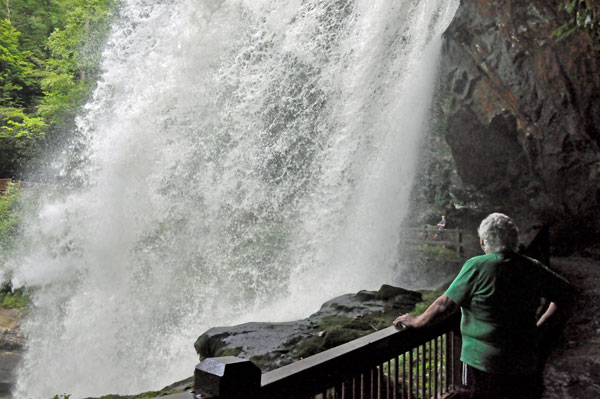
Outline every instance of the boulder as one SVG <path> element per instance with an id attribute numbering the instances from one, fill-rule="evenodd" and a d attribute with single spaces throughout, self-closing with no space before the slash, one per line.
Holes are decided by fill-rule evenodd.
<path id="1" fill-rule="evenodd" d="M 383 285 L 378 291 L 361 291 L 355 294 L 348 294 L 337 297 L 323 304 L 320 310 L 306 319 L 291 322 L 269 323 L 247 323 L 236 326 L 211 328 L 199 337 L 194 345 L 201 360 L 209 357 L 234 356 L 251 360 L 264 372 L 278 368 L 330 348 L 337 346 L 388 326 L 400 314 L 413 311 L 417 303 L 423 300 L 421 293 L 387 285 Z"/>

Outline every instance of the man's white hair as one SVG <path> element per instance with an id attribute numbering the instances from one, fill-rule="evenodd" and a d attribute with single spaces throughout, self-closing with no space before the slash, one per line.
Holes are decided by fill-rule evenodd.
<path id="1" fill-rule="evenodd" d="M 481 223 L 478 230 L 479 237 L 484 243 L 484 252 L 504 252 L 511 251 L 516 252 L 518 248 L 519 232 L 517 227 L 511 218 L 501 213 L 492 213 L 485 218 Z"/>

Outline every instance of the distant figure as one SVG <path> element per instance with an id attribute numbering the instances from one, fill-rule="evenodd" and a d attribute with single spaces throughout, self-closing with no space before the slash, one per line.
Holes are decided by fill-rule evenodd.
<path id="1" fill-rule="evenodd" d="M 572 288 L 568 282 L 539 262 L 517 253 L 518 239 L 518 229 L 508 216 L 495 212 L 483 220 L 478 230 L 481 246 L 486 254 L 469 259 L 448 289 L 420 316 L 414 317 L 407 314 L 397 317 L 393 325 L 414 328 L 419 328 L 431 325 L 450 316 L 460 308 L 462 313 L 461 326 L 462 344 L 461 359 L 471 382 L 469 399 L 540 399 L 543 390 L 539 362 L 538 340 L 540 332 L 558 318 L 557 310 L 564 314 L 568 311 L 574 294 Z M 537 321 L 536 312 L 542 296 L 552 303 Z"/>
<path id="2" fill-rule="evenodd" d="M 445 229 L 446 225 L 446 217 L 447 216 L 443 215 L 440 217 L 442 218 L 440 222 L 437 225 L 438 229 L 441 230 Z"/>

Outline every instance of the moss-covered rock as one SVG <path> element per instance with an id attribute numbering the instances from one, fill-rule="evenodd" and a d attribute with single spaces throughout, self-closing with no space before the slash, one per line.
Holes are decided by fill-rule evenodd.
<path id="1" fill-rule="evenodd" d="M 322 336 L 315 335 L 300 341 L 298 345 L 293 349 L 295 358 L 302 359 L 313 355 L 318 353 L 322 351 L 323 344 L 323 340 Z"/>
<path id="2" fill-rule="evenodd" d="M 194 345 L 201 358 L 231 355 L 252 360 L 263 372 L 274 369 L 350 341 L 391 325 L 392 321 L 400 314 L 413 311 L 417 303 L 424 299 L 421 293 L 387 285 L 383 285 L 378 291 L 363 291 L 353 294 L 342 295 L 323 304 L 320 310 L 306 319 L 283 323 L 247 323 L 237 326 L 212 328 L 199 337 Z"/>
<path id="3" fill-rule="evenodd" d="M 158 398 L 179 393 L 188 392 L 192 389 L 194 377 L 192 376 L 183 380 L 176 382 L 157 391 L 149 391 L 133 395 L 125 395 L 111 394 L 102 396 L 96 399 L 147 399 Z M 62 395 L 57 395 L 51 399 L 69 399 L 70 395 L 64 394 Z"/>

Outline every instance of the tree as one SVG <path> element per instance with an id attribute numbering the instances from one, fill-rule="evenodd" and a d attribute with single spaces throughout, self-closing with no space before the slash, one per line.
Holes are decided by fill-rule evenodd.
<path id="1" fill-rule="evenodd" d="M 63 0 L 62 7 L 70 7 L 66 14 L 63 27 L 55 29 L 49 37 L 47 46 L 51 53 L 45 64 L 45 75 L 41 82 L 44 95 L 39 108 L 39 113 L 48 123 L 56 125 L 64 123 L 68 119 L 72 119 L 81 103 L 94 85 L 98 72 L 98 66 L 100 62 L 100 48 L 107 33 L 113 4 L 113 0 L 91 0 L 83 2 L 79 0 Z"/>
<path id="2" fill-rule="evenodd" d="M 54 141 L 59 140 L 66 127 L 71 125 L 79 108 L 94 86 L 97 77 L 101 46 L 107 34 L 114 0 L 22 0 L 16 1 L 4 0 L 0 12 L 0 177 L 16 177 L 19 169 Z"/>
<path id="3" fill-rule="evenodd" d="M 46 125 L 40 117 L 31 116 L 29 110 L 33 105 L 36 94 L 40 94 L 39 82 L 40 72 L 33 63 L 29 60 L 30 52 L 20 50 L 19 40 L 20 34 L 8 19 L 3 19 L 0 24 L 0 137 L 12 136 L 17 137 L 33 134 L 39 134 Z"/>

